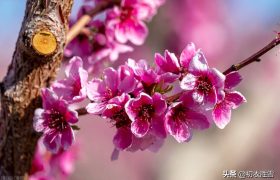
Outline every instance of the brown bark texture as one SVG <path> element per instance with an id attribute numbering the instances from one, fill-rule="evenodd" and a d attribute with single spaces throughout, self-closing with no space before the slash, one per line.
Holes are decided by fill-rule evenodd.
<path id="1" fill-rule="evenodd" d="M 31 166 L 31 163 L 37 141 L 40 135 L 33 130 L 33 120 L 34 110 L 41 106 L 40 89 L 44 87 L 48 87 L 51 81 L 55 78 L 57 69 L 59 69 L 63 55 L 63 51 L 66 39 L 66 33 L 68 29 L 68 18 L 71 11 L 73 0 L 27 0 L 25 14 L 13 57 L 12 61 L 8 69 L 6 76 L 1 84 L 1 105 L 0 130 L 0 179 L 3 177 L 17 177 L 17 179 L 23 179 L 27 174 Z M 48 32 L 54 36 L 56 41 L 56 49 L 51 53 L 45 54 L 36 50 L 32 41 L 34 36 L 41 32 L 40 37 Z M 43 41 L 42 44 L 49 46 L 47 41 Z"/>

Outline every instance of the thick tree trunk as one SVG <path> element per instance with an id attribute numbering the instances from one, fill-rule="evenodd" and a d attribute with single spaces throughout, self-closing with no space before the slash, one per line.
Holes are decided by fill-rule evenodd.
<path id="1" fill-rule="evenodd" d="M 40 92 L 40 88 L 49 86 L 50 81 L 56 76 L 56 72 L 60 66 L 66 39 L 66 34 L 68 26 L 68 19 L 72 6 L 73 0 L 27 0 L 25 15 L 19 35 L 12 61 L 10 65 L 6 76 L 1 85 L 1 104 L 2 108 L 0 122 L 0 179 L 3 177 L 16 177 L 20 179 L 27 175 L 30 168 L 33 155 L 39 135 L 33 131 L 32 120 L 35 109 L 41 106 Z"/>

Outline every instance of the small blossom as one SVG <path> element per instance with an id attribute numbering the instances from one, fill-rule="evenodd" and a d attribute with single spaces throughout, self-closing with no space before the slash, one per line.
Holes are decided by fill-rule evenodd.
<path id="1" fill-rule="evenodd" d="M 143 44 L 145 39 L 146 39 L 148 32 L 148 30 L 143 20 L 149 16 L 146 6 L 134 0 L 123 0 L 119 9 L 119 7 L 115 7 L 107 13 L 107 20 L 109 27 L 114 27 L 115 31 L 115 38 L 121 43 L 125 43 L 129 40 L 130 41 L 135 45 L 139 45 Z"/>
<path id="2" fill-rule="evenodd" d="M 150 86 L 158 82 L 159 78 L 159 77 L 156 71 L 149 66 L 145 60 L 141 60 L 137 62 L 136 61 L 132 59 L 128 59 L 127 64 L 133 71 L 137 80 L 138 80 L 145 86 Z"/>
<path id="3" fill-rule="evenodd" d="M 129 93 L 133 91 L 136 85 L 136 80 L 132 71 L 129 67 L 125 66 L 121 66 L 116 72 L 116 70 L 112 68 L 108 68 L 104 70 L 104 75 L 103 79 L 94 79 L 88 83 L 88 87 L 87 94 L 90 100 L 94 102 L 88 104 L 87 109 L 88 112 L 94 114 L 101 114 L 109 100 L 124 93 Z"/>
<path id="4" fill-rule="evenodd" d="M 192 133 L 191 134 L 192 129 L 204 129 L 209 128 L 210 124 L 207 119 L 204 115 L 193 110 L 188 107 L 181 102 L 177 102 L 172 104 L 166 114 L 165 119 L 165 125 L 167 132 L 171 135 L 180 143 L 185 142 L 190 140 Z"/>
<path id="5" fill-rule="evenodd" d="M 160 69 L 164 72 L 170 72 L 176 74 L 183 73 L 186 71 L 188 71 L 189 65 L 192 60 L 195 56 L 196 54 L 199 55 L 200 51 L 196 51 L 195 49 L 195 45 L 193 43 L 189 43 L 182 52 L 179 59 L 177 58 L 175 54 L 170 52 L 167 50 L 165 50 L 164 57 L 162 56 L 158 53 L 155 54 L 155 62 Z"/>
<path id="6" fill-rule="evenodd" d="M 56 179 L 67 180 L 72 173 L 73 173 L 74 167 L 74 163 L 77 158 L 77 145 L 73 146 L 69 149 L 67 151 L 60 149 L 58 153 L 56 154 L 52 154 L 48 151 L 46 149 L 43 145 L 42 139 L 41 137 L 37 143 L 37 145 L 31 166 L 31 170 L 29 173 L 29 179 L 32 180 L 54 180 Z"/>
<path id="7" fill-rule="evenodd" d="M 165 56 L 163 58 L 160 54 L 156 53 L 155 56 L 155 63 L 159 66 L 162 71 L 166 72 L 170 72 L 175 74 L 179 74 L 180 72 L 180 65 L 178 60 L 175 54 L 174 53 L 170 53 L 167 49 L 165 52 Z"/>
<path id="8" fill-rule="evenodd" d="M 167 106 L 166 102 L 165 101 L 159 93 L 156 93 L 151 97 L 145 93 L 140 93 L 140 94 L 137 98 L 133 99 L 130 100 L 126 103 L 125 108 L 127 114 L 131 120 L 132 121 L 131 128 L 132 133 L 137 137 L 144 137 L 150 130 L 152 131 L 158 136 L 162 138 L 165 138 L 166 134 L 165 130 L 163 126 L 163 120 L 162 116 L 166 110 Z"/>
<path id="9" fill-rule="evenodd" d="M 182 52 L 180 56 L 180 64 L 183 68 L 188 69 L 190 63 L 195 56 L 195 55 L 200 53 L 200 51 L 196 51 L 196 49 L 194 43 L 189 43 L 191 44 L 188 44 Z"/>
<path id="10" fill-rule="evenodd" d="M 71 127 L 71 125 L 78 122 L 78 115 L 76 111 L 70 110 L 67 103 L 63 100 L 58 98 L 56 94 L 54 94 L 51 90 L 47 89 L 43 89 L 42 91 L 43 109 L 36 109 L 35 114 L 33 120 L 33 124 L 35 131 L 39 132 L 43 132 L 43 141 L 46 148 L 56 154 L 61 146 L 65 151 L 73 144 L 74 140 L 74 133 Z"/>
<path id="11" fill-rule="evenodd" d="M 185 75 L 185 76 L 182 80 L 180 85 L 182 89 L 187 91 L 191 91 L 194 99 L 195 100 L 203 105 L 207 109 L 212 109 L 217 102 L 222 99 L 223 99 L 224 95 L 223 89 L 224 87 L 225 76 L 215 68 L 209 68 L 203 54 L 201 53 L 197 53 L 196 55 L 191 61 L 188 69 L 189 73 Z"/>
<path id="12" fill-rule="evenodd" d="M 216 104 L 214 108 L 212 113 L 213 119 L 215 123 L 218 127 L 222 129 L 230 122 L 231 116 L 231 110 L 234 109 L 238 108 L 242 103 L 246 102 L 246 100 L 244 96 L 239 92 L 238 91 L 234 91 L 233 88 L 235 87 L 241 82 L 242 78 L 238 72 L 232 72 L 226 75 L 225 86 L 225 90 L 224 88 L 225 94 L 225 98 L 220 102 Z"/>
<path id="13" fill-rule="evenodd" d="M 55 82 L 51 87 L 54 92 L 60 97 L 65 100 L 69 103 L 79 102 L 85 99 L 86 97 L 86 90 L 88 75 L 87 71 L 83 69 L 83 62 L 81 58 L 79 57 L 73 57 L 70 61 L 68 67 L 67 66 L 65 71 L 66 77 L 66 79 L 58 81 Z"/>
<path id="14" fill-rule="evenodd" d="M 115 146 L 118 150 L 122 150 L 126 149 L 130 146 L 132 142 L 132 138 L 133 134 L 132 134 L 130 129 L 131 125 L 131 121 L 125 111 L 124 107 L 126 103 L 129 99 L 129 96 L 126 94 L 121 94 L 123 95 L 114 98 L 110 100 L 108 104 L 106 105 L 105 109 L 102 114 L 102 117 L 111 119 L 111 121 L 115 126 L 117 129 L 117 131 L 114 137 L 113 142 Z"/>

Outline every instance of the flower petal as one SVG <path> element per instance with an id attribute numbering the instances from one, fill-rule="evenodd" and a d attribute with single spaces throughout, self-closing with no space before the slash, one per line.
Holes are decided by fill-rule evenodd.
<path id="1" fill-rule="evenodd" d="M 152 96 L 153 102 L 153 106 L 155 110 L 155 114 L 158 116 L 159 116 L 165 112 L 167 107 L 167 105 L 166 101 L 165 101 L 160 93 L 156 93 Z"/>
<path id="2" fill-rule="evenodd" d="M 42 115 L 44 111 L 44 110 L 39 108 L 37 109 L 36 109 L 34 114 L 33 121 L 33 126 L 34 130 L 38 132 L 42 132 L 46 127 L 47 125 L 44 118 L 43 119 Z"/>
<path id="3" fill-rule="evenodd" d="M 68 109 L 64 115 L 64 117 L 67 121 L 68 122 L 73 124 L 78 122 L 78 113 L 76 111 L 72 110 L 71 111 L 68 107 Z"/>
<path id="4" fill-rule="evenodd" d="M 104 103 L 89 103 L 86 107 L 88 113 L 94 114 L 98 114 L 97 115 L 102 113 L 105 108 L 106 104 Z"/>
<path id="5" fill-rule="evenodd" d="M 191 61 L 190 60 L 188 71 L 194 74 L 195 75 L 200 75 L 207 72 L 208 68 L 209 68 L 206 60 L 204 56 L 200 51 L 198 54 L 197 52 Z"/>
<path id="6" fill-rule="evenodd" d="M 192 97 L 195 103 L 199 103 L 200 104 L 204 101 L 205 97 L 204 93 L 199 91 L 196 91 L 196 90 L 192 92 Z"/>
<path id="7" fill-rule="evenodd" d="M 45 132 L 43 138 L 43 142 L 47 149 L 53 153 L 57 153 L 60 147 L 60 139 L 59 134 L 55 131 L 53 130 L 49 130 Z"/>
<path id="8" fill-rule="evenodd" d="M 247 102 L 245 97 L 239 92 L 238 91 L 234 91 L 232 92 L 226 93 L 226 101 L 230 102 L 232 104 L 232 108 L 235 109 L 239 107 L 242 103 Z"/>
<path id="9" fill-rule="evenodd" d="M 188 44 L 182 52 L 180 56 L 180 62 L 181 66 L 187 69 L 188 69 L 190 61 L 191 61 L 194 56 L 196 52 L 194 43 L 189 43 L 191 44 Z"/>
<path id="10" fill-rule="evenodd" d="M 184 77 L 180 83 L 180 87 L 185 90 L 192 90 L 194 89 L 196 85 L 197 77 L 190 73 L 189 73 L 185 76 Z"/>
<path id="11" fill-rule="evenodd" d="M 117 131 L 114 137 L 113 142 L 115 146 L 118 150 L 123 150 L 127 148 L 131 145 L 132 141 L 132 135 L 131 130 L 125 127 L 117 129 Z"/>
<path id="12" fill-rule="evenodd" d="M 131 26 L 128 31 L 126 35 L 127 35 L 127 37 L 133 44 L 138 45 L 142 45 L 144 42 L 148 34 L 148 29 L 144 23 L 140 21 L 136 22 L 132 22 L 130 26 Z"/>
<path id="13" fill-rule="evenodd" d="M 225 75 L 221 73 L 221 72 L 214 68 L 211 68 L 209 71 L 208 76 L 212 84 L 216 89 L 221 90 L 224 88 L 225 79 Z"/>
<path id="14" fill-rule="evenodd" d="M 72 145 L 75 140 L 74 132 L 73 131 L 71 127 L 69 126 L 68 126 L 62 131 L 61 136 L 61 144 L 64 150 L 66 150 Z"/>
<path id="15" fill-rule="evenodd" d="M 158 137 L 161 138 L 166 138 L 166 132 L 164 124 L 164 117 L 160 116 L 162 117 L 158 116 L 160 117 L 154 117 L 151 122 L 151 126 L 153 134 Z"/>
<path id="16" fill-rule="evenodd" d="M 83 62 L 81 58 L 77 56 L 75 56 L 69 61 L 69 65 L 66 68 L 65 72 L 67 77 L 74 80 L 75 79 L 79 79 L 79 69 L 83 66 Z"/>
<path id="17" fill-rule="evenodd" d="M 105 83 L 107 88 L 109 88 L 114 94 L 117 90 L 118 84 L 118 75 L 116 70 L 110 67 L 108 69 L 107 67 L 104 71 L 104 81 Z"/>
<path id="18" fill-rule="evenodd" d="M 104 95 L 106 90 L 106 86 L 102 80 L 98 79 L 94 79 L 88 83 L 87 88 L 87 95 L 90 100 L 95 101 L 103 101 L 104 99 Z"/>
<path id="19" fill-rule="evenodd" d="M 123 43 L 123 44 L 127 42 L 127 36 L 125 30 L 125 26 L 121 24 L 117 24 L 115 28 L 115 36 L 117 40 L 121 43 Z"/>
<path id="20" fill-rule="evenodd" d="M 177 58 L 174 53 L 170 53 L 167 49 L 165 52 L 165 57 L 162 57 L 160 54 L 156 53 L 155 56 L 155 61 L 158 66 L 165 72 L 171 72 L 176 74 L 179 73 L 180 69 L 180 66 Z"/>
<path id="21" fill-rule="evenodd" d="M 221 129 L 222 129 L 230 122 L 231 116 L 231 106 L 225 101 L 223 101 L 217 104 L 216 105 L 212 113 L 213 119 L 216 125 Z"/>
<path id="22" fill-rule="evenodd" d="M 231 89 L 237 86 L 242 80 L 242 76 L 236 71 L 235 71 L 233 72 L 232 72 L 226 75 L 225 84 L 225 88 L 227 89 Z"/>
<path id="23" fill-rule="evenodd" d="M 140 119 L 136 119 L 136 120 L 132 122 L 131 126 L 131 130 L 132 132 L 136 137 L 140 138 L 146 135 L 149 130 L 149 127 L 150 125 L 148 121 L 145 121 Z"/>
<path id="24" fill-rule="evenodd" d="M 217 97 L 216 90 L 214 89 L 210 89 L 212 90 L 209 90 L 208 94 L 204 96 L 204 105 L 203 105 L 206 110 L 213 109 L 213 108 L 217 102 Z"/>
<path id="25" fill-rule="evenodd" d="M 55 103 L 58 99 L 57 95 L 51 90 L 47 88 L 45 88 L 41 90 L 43 105 L 43 109 L 46 109 L 44 110 L 48 109 L 53 108 L 54 101 Z"/>
<path id="26" fill-rule="evenodd" d="M 202 114 L 192 110 L 188 110 L 186 113 L 186 117 L 188 124 L 188 126 L 192 128 L 201 130 L 206 129 L 210 127 L 210 124 L 206 117 Z"/>
<path id="27" fill-rule="evenodd" d="M 185 142 L 190 140 L 191 136 L 191 134 L 190 130 L 186 124 L 182 122 L 176 122 L 172 119 L 168 117 L 168 114 L 165 121 L 165 126 L 168 133 L 174 137 L 179 143 Z"/>

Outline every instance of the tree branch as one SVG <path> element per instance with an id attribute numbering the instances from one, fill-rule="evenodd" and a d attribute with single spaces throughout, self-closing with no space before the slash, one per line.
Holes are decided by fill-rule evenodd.
<path id="1" fill-rule="evenodd" d="M 56 72 L 60 66 L 63 55 L 63 51 L 66 40 L 66 34 L 68 27 L 68 19 L 72 6 L 73 0 L 27 0 L 25 15 L 19 35 L 12 61 L 10 65 L 6 76 L 2 84 L 1 99 L 1 105 L 2 107 L 0 123 L 0 177 L 8 176 L 13 177 L 17 176 L 17 180 L 26 177 L 30 168 L 35 148 L 39 135 L 33 129 L 33 117 L 35 109 L 41 106 L 40 89 L 49 86 L 50 82 L 55 78 Z"/>
<path id="2" fill-rule="evenodd" d="M 261 61 L 260 57 L 272 49 L 276 46 L 280 44 L 280 36 L 278 33 L 278 36 L 267 45 L 259 51 L 248 58 L 244 60 L 237 64 L 232 65 L 232 66 L 223 72 L 224 75 L 228 74 L 233 71 L 237 71 L 246 66 L 254 62 L 259 62 Z"/>

